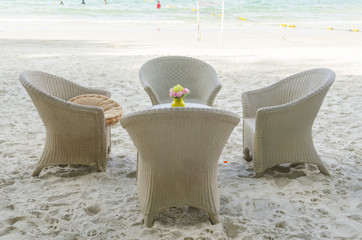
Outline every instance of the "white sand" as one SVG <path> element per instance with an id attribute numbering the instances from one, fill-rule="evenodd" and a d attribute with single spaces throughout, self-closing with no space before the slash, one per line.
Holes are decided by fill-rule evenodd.
<path id="1" fill-rule="evenodd" d="M 213 29 L 203 32 L 202 41 L 196 43 L 196 26 L 137 26 L 126 26 L 86 24 L 59 24 L 50 26 L 43 23 L 24 23 L 20 28 L 19 23 L 0 22 L 0 162 L 0 239 L 194 239 L 362 239 L 362 152 L 362 33 L 270 27 L 266 29 L 241 24 L 225 31 L 223 48 L 217 37 L 218 30 Z M 135 174 L 136 151 L 125 130 L 119 124 L 112 128 L 112 152 L 108 160 L 106 172 L 95 172 L 86 167 L 71 168 L 51 167 L 43 170 L 39 178 L 29 176 L 42 152 L 45 135 L 45 129 L 28 95 L 18 80 L 19 73 L 27 69 L 40 70 L 61 76 L 81 85 L 110 90 L 113 98 L 121 104 L 126 114 L 143 109 L 152 104 L 139 82 L 138 71 L 144 62 L 155 57 L 174 54 L 185 55 L 198 58 L 211 64 L 216 70 L 223 87 L 215 102 L 215 107 L 231 110 L 242 116 L 241 92 L 265 86 L 297 72 L 318 67 L 328 67 L 336 72 L 337 78 L 326 97 L 313 127 L 315 146 L 331 175 L 327 178 L 313 165 L 286 166 L 267 171 L 263 178 L 255 179 L 253 165 L 242 160 L 242 123 L 238 125 L 232 134 L 219 160 L 218 180 L 221 196 L 220 224 L 211 225 L 206 214 L 200 210 L 186 207 L 169 209 L 159 215 L 151 229 L 144 227 L 136 192 Z"/>

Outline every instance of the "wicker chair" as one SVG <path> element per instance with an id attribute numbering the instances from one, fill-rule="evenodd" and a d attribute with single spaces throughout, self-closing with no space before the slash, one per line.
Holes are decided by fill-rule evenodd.
<path id="1" fill-rule="evenodd" d="M 20 81 L 30 96 L 46 129 L 46 138 L 43 152 L 32 174 L 34 176 L 38 176 L 44 167 L 54 165 L 63 165 L 74 164 L 90 166 L 98 170 L 105 170 L 106 166 L 106 159 L 107 155 L 110 151 L 111 141 L 110 127 L 105 127 L 105 119 L 103 109 L 99 107 L 74 104 L 66 101 L 78 95 L 94 93 L 110 97 L 110 92 L 82 87 L 64 79 L 50 74 L 38 71 L 24 71 L 20 76 Z"/>
<path id="2" fill-rule="evenodd" d="M 316 164 L 322 173 L 329 175 L 315 149 L 312 137 L 312 126 L 317 114 L 328 91 L 335 79 L 335 73 L 328 69 L 321 68 L 305 71 L 291 76 L 269 86 L 257 90 L 249 91 L 242 93 L 243 118 L 243 132 L 244 158 L 248 161 L 253 160 L 256 173 L 256 178 L 262 176 L 265 170 L 271 167 L 284 163 L 311 163 Z"/>
<path id="3" fill-rule="evenodd" d="M 187 102 L 194 103 L 205 104 L 203 105 L 213 106 L 214 100 L 222 86 L 218 79 L 216 72 L 212 66 L 200 60 L 188 57 L 176 56 L 168 56 L 164 57 L 159 57 L 151 60 L 143 64 L 139 73 L 140 82 L 151 99 L 153 105 L 161 104 L 170 102 L 170 98 L 168 94 L 169 89 L 178 84 L 191 90 L 191 94 L 187 96 Z"/>
<path id="4" fill-rule="evenodd" d="M 219 192 L 217 186 L 217 166 L 220 155 L 231 133 L 240 120 L 238 116 L 230 112 L 209 108 L 161 108 L 146 110 L 127 115 L 121 119 L 121 124 L 128 132 L 138 151 L 137 174 L 137 190 L 140 203 L 144 216 L 146 226 L 151 227 L 156 214 L 164 209 L 176 206 L 192 206 L 205 211 L 209 214 L 210 221 L 214 224 L 219 222 L 217 215 L 219 210 Z"/>

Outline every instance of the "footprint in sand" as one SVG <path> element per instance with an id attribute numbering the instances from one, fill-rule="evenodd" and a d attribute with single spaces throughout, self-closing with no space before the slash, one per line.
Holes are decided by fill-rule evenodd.
<path id="1" fill-rule="evenodd" d="M 24 216 L 18 216 L 20 217 L 15 217 L 7 219 L 5 222 L 10 225 L 13 225 L 19 221 L 25 221 L 26 219 L 26 217 Z"/>
<path id="2" fill-rule="evenodd" d="M 84 209 L 86 213 L 88 213 L 90 215 L 95 215 L 99 213 L 102 209 L 102 207 L 98 204 L 94 204 L 96 205 L 89 206 Z"/>

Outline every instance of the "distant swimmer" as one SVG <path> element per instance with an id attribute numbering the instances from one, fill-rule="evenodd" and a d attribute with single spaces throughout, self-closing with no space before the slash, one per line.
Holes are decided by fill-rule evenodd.
<path id="1" fill-rule="evenodd" d="M 161 7 L 161 5 L 159 1 L 158 1 L 156 6 L 159 10 Z"/>
<path id="2" fill-rule="evenodd" d="M 80 4 L 85 4 L 85 2 L 86 1 L 82 0 L 82 3 Z"/>

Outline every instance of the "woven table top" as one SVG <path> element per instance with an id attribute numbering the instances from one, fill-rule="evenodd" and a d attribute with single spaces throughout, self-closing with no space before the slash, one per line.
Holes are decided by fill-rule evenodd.
<path id="1" fill-rule="evenodd" d="M 69 102 L 76 103 L 76 104 L 92 106 L 97 106 L 103 108 L 105 117 L 105 123 L 106 127 L 114 125 L 119 122 L 122 116 L 122 108 L 117 102 L 106 96 L 95 94 L 83 94 L 85 95 L 80 95 L 72 98 L 67 101 Z"/>

